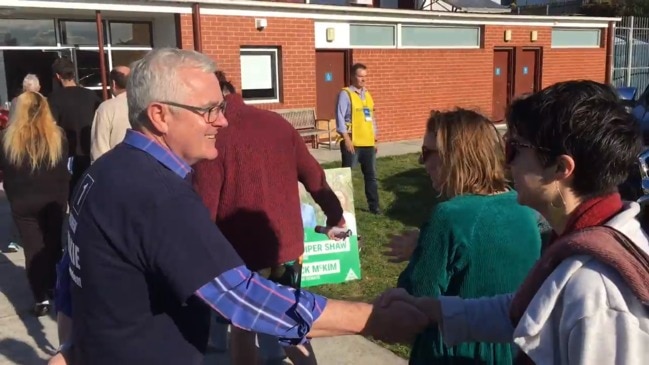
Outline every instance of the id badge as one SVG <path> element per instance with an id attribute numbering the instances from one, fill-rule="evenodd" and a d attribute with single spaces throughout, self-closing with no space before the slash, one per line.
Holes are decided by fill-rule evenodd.
<path id="1" fill-rule="evenodd" d="M 365 121 L 368 122 L 372 122 L 372 118 L 370 109 L 366 107 L 367 108 L 363 108 L 363 112 L 365 117 Z"/>

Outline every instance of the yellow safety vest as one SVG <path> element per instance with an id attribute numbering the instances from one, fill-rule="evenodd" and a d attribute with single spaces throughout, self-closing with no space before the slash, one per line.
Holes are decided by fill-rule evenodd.
<path id="1" fill-rule="evenodd" d="M 348 93 L 351 103 L 351 116 L 350 123 L 347 123 L 348 130 L 351 129 L 351 138 L 354 146 L 363 147 L 368 147 L 375 146 L 374 119 L 374 103 L 370 94 L 367 90 L 364 92 L 365 100 L 362 100 L 359 94 L 347 88 L 343 88 Z"/>

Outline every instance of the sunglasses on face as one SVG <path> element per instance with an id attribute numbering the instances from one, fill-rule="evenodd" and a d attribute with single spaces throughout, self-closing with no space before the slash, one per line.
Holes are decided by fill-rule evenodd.
<path id="1" fill-rule="evenodd" d="M 524 148 L 532 149 L 545 152 L 549 152 L 550 150 L 545 148 L 539 147 L 529 144 L 520 142 L 512 139 L 508 139 L 505 143 L 505 160 L 507 164 L 511 164 L 517 156 L 520 150 Z"/>

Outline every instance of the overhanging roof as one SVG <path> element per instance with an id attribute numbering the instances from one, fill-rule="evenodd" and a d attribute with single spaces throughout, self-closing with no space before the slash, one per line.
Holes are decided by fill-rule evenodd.
<path id="1" fill-rule="evenodd" d="M 443 0 L 444 2 L 449 4 L 454 7 L 471 12 L 477 11 L 484 12 L 509 13 L 512 10 L 508 7 L 502 6 L 490 0 Z"/>

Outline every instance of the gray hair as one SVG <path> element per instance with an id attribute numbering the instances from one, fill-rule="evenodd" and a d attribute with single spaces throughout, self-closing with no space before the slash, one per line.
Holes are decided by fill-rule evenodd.
<path id="1" fill-rule="evenodd" d="M 143 58 L 132 63 L 130 67 L 131 71 L 127 85 L 127 98 L 130 122 L 133 129 L 138 130 L 149 125 L 149 121 L 145 111 L 152 102 L 165 101 L 183 103 L 182 99 L 188 90 L 187 86 L 178 75 L 179 69 L 197 69 L 210 74 L 216 72 L 216 63 L 209 57 L 196 51 L 173 48 L 160 48 L 151 50 Z"/>
<path id="2" fill-rule="evenodd" d="M 40 88 L 40 83 L 38 77 L 34 74 L 27 74 L 23 80 L 22 87 L 23 87 L 23 91 L 39 92 Z"/>

